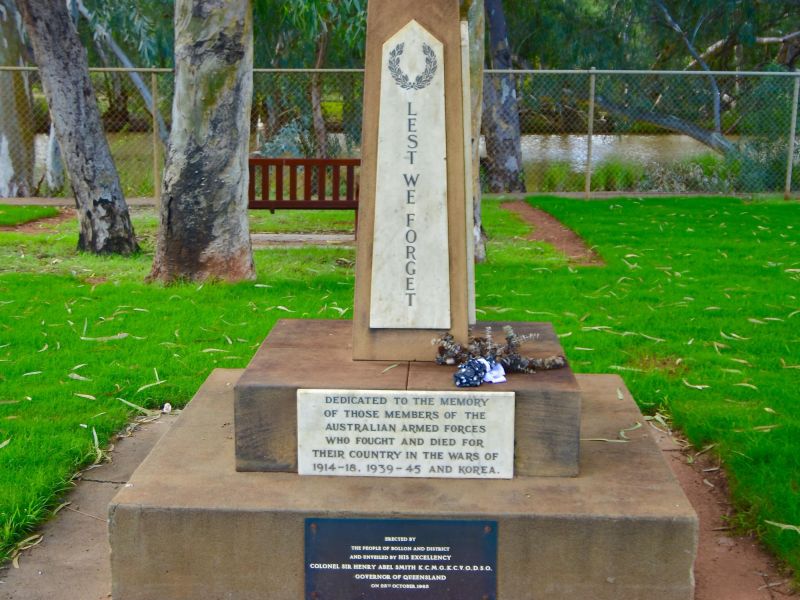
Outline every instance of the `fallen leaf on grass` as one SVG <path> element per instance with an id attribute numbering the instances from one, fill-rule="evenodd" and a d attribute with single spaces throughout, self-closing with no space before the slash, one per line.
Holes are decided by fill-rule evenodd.
<path id="1" fill-rule="evenodd" d="M 648 415 L 644 416 L 645 421 L 648 421 L 651 427 L 652 427 L 658 431 L 669 434 L 672 431 L 665 417 L 661 413 L 657 413 L 652 416 Z M 654 425 L 654 421 L 660 424 L 664 429 L 659 428 Z"/>
<path id="2" fill-rule="evenodd" d="M 202 350 L 203 353 L 225 353 L 229 352 L 228 350 L 213 348 L 207 348 Z"/>
<path id="3" fill-rule="evenodd" d="M 780 361 L 782 368 L 787 369 L 800 369 L 800 365 L 787 365 L 787 364 L 783 358 L 781 358 Z"/>
<path id="4" fill-rule="evenodd" d="M 754 390 L 758 390 L 758 388 L 754 385 L 749 383 L 741 382 L 743 383 L 738 383 L 734 384 L 735 386 L 746 387 Z"/>
<path id="5" fill-rule="evenodd" d="M 131 335 L 125 332 L 121 332 L 112 336 L 96 337 L 97 338 L 82 336 L 79 338 L 84 341 L 92 341 L 103 342 L 124 339 Z"/>
<path id="6" fill-rule="evenodd" d="M 68 374 L 68 378 L 76 380 L 81 381 L 91 381 L 91 379 L 80 375 L 80 374 L 72 372 Z"/>
<path id="7" fill-rule="evenodd" d="M 100 447 L 98 437 L 95 429 L 93 426 L 92 430 L 92 434 L 94 447 L 96 454 L 96 458 L 93 464 L 98 464 L 103 461 L 104 457 L 104 453 Z"/>
<path id="8" fill-rule="evenodd" d="M 166 382 L 166 380 L 161 380 L 152 383 L 146 384 L 137 389 L 136 393 L 138 393 L 146 389 L 162 384 Z"/>
<path id="9" fill-rule="evenodd" d="M 711 386 L 708 385 L 700 384 L 693 384 L 689 382 L 684 378 L 683 377 L 682 381 L 684 385 L 691 388 L 701 390 L 707 389 Z"/>
<path id="10" fill-rule="evenodd" d="M 161 380 L 159 376 L 156 368 L 154 368 L 154 374 L 156 381 L 152 383 L 143 385 L 138 389 L 136 393 L 138 393 L 145 389 L 147 389 L 154 386 L 159 385 L 166 382 L 166 380 Z"/>
<path id="11" fill-rule="evenodd" d="M 747 338 L 739 335 L 734 332 L 732 332 L 729 334 L 724 333 L 726 332 L 720 331 L 721 336 L 725 339 L 730 340 L 748 340 L 751 338 Z"/>
<path id="12" fill-rule="evenodd" d="M 45 351 L 49 348 L 49 344 L 46 343 L 43 348 L 37 351 L 37 353 L 40 353 Z"/>
<path id="13" fill-rule="evenodd" d="M 152 411 L 136 404 L 128 401 L 122 398 L 116 398 L 116 399 L 133 408 L 143 413 L 148 415 L 156 413 L 158 411 Z"/>
<path id="14" fill-rule="evenodd" d="M 800 534 L 800 526 L 776 522 L 768 520 L 764 520 L 765 523 L 773 526 L 778 528 L 782 530 L 793 531 Z"/>
<path id="15" fill-rule="evenodd" d="M 75 396 L 91 400 L 96 400 L 96 397 L 92 395 L 88 394 L 76 393 L 74 393 Z"/>
<path id="16" fill-rule="evenodd" d="M 9 445 L 11 441 L 11 438 L 10 438 L 0 443 L 0 449 L 1 449 Z"/>
<path id="17" fill-rule="evenodd" d="M 25 377 L 30 376 L 37 375 L 42 373 L 42 371 L 31 371 L 33 372 L 28 372 L 23 374 L 22 376 Z"/>
<path id="18" fill-rule="evenodd" d="M 773 424 L 769 425 L 757 426 L 753 428 L 753 431 L 766 432 L 770 432 L 774 429 L 780 427 L 780 424 Z"/>

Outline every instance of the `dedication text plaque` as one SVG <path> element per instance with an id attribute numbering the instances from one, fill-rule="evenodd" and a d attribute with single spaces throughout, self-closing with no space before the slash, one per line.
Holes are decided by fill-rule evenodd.
<path id="1" fill-rule="evenodd" d="M 305 524 L 306 599 L 349 600 L 356 598 L 388 600 L 495 600 L 497 591 L 497 523 L 492 521 L 374 519 L 308 519 Z"/>
<path id="2" fill-rule="evenodd" d="M 298 450 L 298 473 L 302 475 L 333 475 L 356 476 L 470 478 L 512 478 L 514 458 L 514 392 L 365 390 L 300 389 L 297 394 Z"/>

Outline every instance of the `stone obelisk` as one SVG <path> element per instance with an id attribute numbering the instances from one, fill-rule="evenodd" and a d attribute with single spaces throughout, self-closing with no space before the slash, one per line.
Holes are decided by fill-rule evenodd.
<path id="1" fill-rule="evenodd" d="M 358 242 L 353 330 L 353 357 L 357 360 L 432 360 L 435 354 L 430 340 L 447 330 L 460 340 L 467 339 L 469 313 L 467 216 L 465 192 L 465 163 L 461 40 L 458 0 L 370 0 L 368 13 Z"/>

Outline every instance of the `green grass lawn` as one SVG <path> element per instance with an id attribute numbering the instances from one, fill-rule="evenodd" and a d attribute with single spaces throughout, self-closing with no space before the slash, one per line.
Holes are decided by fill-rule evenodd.
<path id="1" fill-rule="evenodd" d="M 484 203 L 484 221 L 490 237 L 488 262 L 477 267 L 478 318 L 497 320 L 552 320 L 576 371 L 620 373 L 645 411 L 667 413 L 699 449 L 711 444 L 728 471 L 739 512 L 735 524 L 757 530 L 769 546 L 793 567 L 800 567 L 800 531 L 782 527 L 800 527 L 800 414 L 797 409 L 800 356 L 800 222 L 796 204 L 772 202 L 750 204 L 730 199 L 617 199 L 591 202 L 539 197 L 531 202 L 551 212 L 580 233 L 604 257 L 606 267 L 574 267 L 549 246 L 524 240 L 529 228 L 493 201 Z M 78 256 L 74 223 L 53 236 L 0 233 L 0 558 L 44 517 L 77 468 L 95 459 L 94 431 L 102 445 L 136 413 L 124 401 L 146 407 L 185 404 L 214 367 L 244 367 L 277 318 L 350 318 L 352 310 L 352 248 L 267 249 L 255 252 L 259 280 L 235 285 L 147 285 L 141 282 L 150 266 L 155 217 L 145 212 L 133 212 L 146 252 L 130 259 Z M 337 230 L 353 226 L 348 212 L 333 212 L 308 226 L 301 212 L 284 214 L 296 224 L 278 224 L 268 212 L 258 216 L 265 229 Z"/>
<path id="2" fill-rule="evenodd" d="M 19 225 L 42 218 L 55 216 L 59 213 L 56 208 L 48 206 L 24 206 L 0 204 L 0 226 L 14 226 Z"/>

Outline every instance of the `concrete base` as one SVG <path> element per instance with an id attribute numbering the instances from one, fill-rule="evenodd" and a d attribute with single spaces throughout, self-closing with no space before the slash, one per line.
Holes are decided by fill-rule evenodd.
<path id="1" fill-rule="evenodd" d="M 580 476 L 574 478 L 520 477 L 508 480 L 389 479 L 301 476 L 291 473 L 235 472 L 232 390 L 242 371 L 218 369 L 212 374 L 174 425 L 111 503 L 109 526 L 114 600 L 264 600 L 297 600 L 304 597 L 304 521 L 305 517 L 451 519 L 490 519 L 498 521 L 498 599 L 689 600 L 693 595 L 692 563 L 696 554 L 697 516 L 659 453 L 646 426 L 628 433 L 629 443 L 582 441 Z M 578 375 L 583 397 L 582 437 L 616 439 L 619 431 L 644 420 L 619 377 L 612 375 Z"/>

